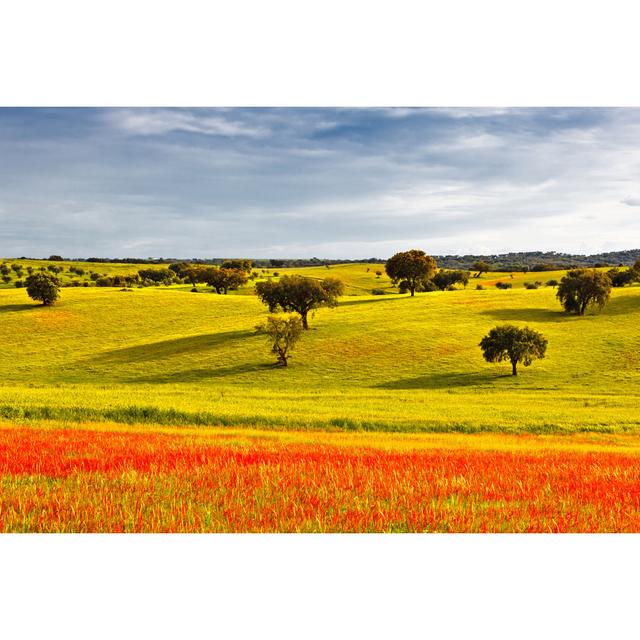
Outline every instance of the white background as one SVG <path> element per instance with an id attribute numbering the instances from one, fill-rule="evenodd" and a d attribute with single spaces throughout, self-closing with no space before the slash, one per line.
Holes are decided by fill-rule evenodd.
<path id="1" fill-rule="evenodd" d="M 210 2 L 24 0 L 2 9 L 0 25 L 0 104 L 7 106 L 313 106 L 640 106 L 638 17 L 631 2 L 506 1 L 386 2 L 277 0 Z M 637 577 L 640 573 L 639 536 L 446 536 L 61 536 L 5 535 L 0 538 L 0 634 L 6 638 L 638 638 Z"/>

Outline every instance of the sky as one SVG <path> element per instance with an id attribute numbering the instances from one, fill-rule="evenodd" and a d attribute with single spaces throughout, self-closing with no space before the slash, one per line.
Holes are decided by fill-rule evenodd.
<path id="1" fill-rule="evenodd" d="M 640 109 L 632 108 L 211 108 L 56 108 L 0 108 L 0 256 L 47 257 L 53 253 L 69 257 L 252 257 L 387 258 L 395 252 L 417 247 L 431 254 L 494 254 L 515 251 L 550 251 L 591 253 L 640 247 Z"/>

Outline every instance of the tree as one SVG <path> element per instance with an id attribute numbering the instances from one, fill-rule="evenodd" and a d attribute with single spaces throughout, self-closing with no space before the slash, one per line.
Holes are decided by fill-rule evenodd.
<path id="1" fill-rule="evenodd" d="M 432 279 L 436 272 L 437 266 L 436 262 L 432 257 L 427 255 L 422 251 L 414 249 L 406 252 L 401 252 L 396 254 L 387 260 L 385 267 L 386 272 L 394 284 L 404 283 L 403 289 L 411 291 L 411 296 L 414 296 L 416 289 L 420 289 L 426 282 Z"/>
<path id="2" fill-rule="evenodd" d="M 338 303 L 338 297 L 344 293 L 344 285 L 340 280 L 333 278 L 327 278 L 321 281 L 297 275 L 285 275 L 278 281 L 268 281 L 258 282 L 255 286 L 256 292 L 261 301 L 268 306 L 270 312 L 275 312 L 279 308 L 286 312 L 295 312 L 300 315 L 303 328 L 308 329 L 308 312 L 323 306 L 336 307 Z"/>
<path id="3" fill-rule="evenodd" d="M 291 315 L 289 316 L 269 316 L 265 325 L 258 327 L 258 330 L 266 334 L 271 344 L 271 352 L 275 354 L 279 363 L 284 367 L 288 367 L 288 360 L 291 356 L 290 353 L 301 336 L 303 331 L 302 321 L 299 317 Z"/>
<path id="4" fill-rule="evenodd" d="M 440 269 L 432 278 L 433 283 L 439 290 L 444 291 L 456 284 L 461 283 L 466 287 L 469 280 L 469 272 L 460 270 L 450 270 Z"/>
<path id="5" fill-rule="evenodd" d="M 588 307 L 596 306 L 602 309 L 609 299 L 612 285 L 610 277 L 606 273 L 592 269 L 576 269 L 567 272 L 560 282 L 556 295 L 567 312 L 583 315 Z"/>
<path id="6" fill-rule="evenodd" d="M 25 282 L 28 294 L 32 299 L 40 301 L 46 306 L 52 305 L 59 298 L 60 282 L 56 276 L 40 272 L 28 276 Z"/>
<path id="7" fill-rule="evenodd" d="M 248 282 L 248 276 L 246 272 L 236 269 L 231 269 L 211 267 L 203 270 L 201 280 L 214 288 L 218 294 L 227 294 L 229 290 L 235 290 Z"/>
<path id="8" fill-rule="evenodd" d="M 624 287 L 625 285 L 633 283 L 636 279 L 637 275 L 633 268 L 622 270 L 616 267 L 617 268 L 610 269 L 607 273 L 611 281 L 613 287 Z"/>
<path id="9" fill-rule="evenodd" d="M 197 265 L 190 265 L 182 269 L 180 276 L 181 277 L 189 282 L 193 288 L 196 288 L 197 283 L 202 281 L 203 272 L 203 268 Z"/>
<path id="10" fill-rule="evenodd" d="M 243 271 L 247 273 L 251 272 L 252 266 L 252 261 L 247 259 L 231 259 L 223 261 L 221 268 L 224 269 L 233 269 Z"/>
<path id="11" fill-rule="evenodd" d="M 477 272 L 474 276 L 474 278 L 480 278 L 481 274 L 490 271 L 490 265 L 483 261 L 478 261 L 473 264 L 471 268 Z"/>
<path id="12" fill-rule="evenodd" d="M 527 327 L 519 328 L 509 324 L 505 324 L 493 328 L 481 341 L 479 345 L 483 352 L 484 359 L 488 362 L 498 362 L 509 360 L 512 366 L 512 375 L 517 376 L 517 364 L 522 362 L 524 366 L 529 366 L 534 359 L 544 359 L 548 341 L 542 334 Z"/>

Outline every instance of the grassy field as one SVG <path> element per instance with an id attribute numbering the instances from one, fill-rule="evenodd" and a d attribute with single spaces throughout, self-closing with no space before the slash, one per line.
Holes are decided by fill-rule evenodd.
<path id="1" fill-rule="evenodd" d="M 439 430 L 508 430 L 538 432 L 597 430 L 611 431 L 634 430 L 639 427 L 640 373 L 640 286 L 613 291 L 612 300 L 602 313 L 573 318 L 562 312 L 553 288 L 464 290 L 400 296 L 345 295 L 338 308 L 317 310 L 287 370 L 275 367 L 264 338 L 253 329 L 268 313 L 254 295 L 195 294 L 178 287 L 155 287 L 123 292 L 113 288 L 66 288 L 56 306 L 48 308 L 34 304 L 21 288 L 0 290 L 0 306 L 4 343 L 0 358 L 0 418 L 10 421 L 27 419 L 108 420 L 173 424 L 230 425 L 273 427 L 420 431 Z M 509 375 L 509 364 L 485 364 L 477 344 L 490 328 L 505 321 L 541 330 L 549 341 L 547 357 L 522 370 L 517 379 Z M 309 271 L 341 277 L 354 289 L 369 275 L 364 264 Z M 496 280 L 496 274 L 486 274 L 485 282 Z"/>
<path id="2" fill-rule="evenodd" d="M 275 271 L 343 279 L 348 289 L 337 308 L 317 310 L 287 369 L 275 366 L 264 337 L 254 330 L 268 313 L 248 287 L 224 296 L 180 285 L 120 290 L 116 288 L 65 288 L 53 308 L 34 304 L 23 289 L 0 289 L 3 347 L 0 353 L 0 531 L 640 531 L 640 499 L 637 461 L 640 449 L 640 285 L 615 290 L 605 310 L 578 318 L 562 312 L 553 287 L 525 290 L 523 282 L 561 277 L 563 273 L 527 274 L 485 274 L 462 290 L 399 296 L 386 277 L 375 277 L 375 264 Z M 549 340 L 547 357 L 511 377 L 509 364 L 484 363 L 478 344 L 491 327 L 507 322 L 540 330 Z M 512 282 L 514 289 L 499 290 L 492 286 L 499 279 Z M 384 288 L 388 295 L 370 295 L 371 288 Z"/>

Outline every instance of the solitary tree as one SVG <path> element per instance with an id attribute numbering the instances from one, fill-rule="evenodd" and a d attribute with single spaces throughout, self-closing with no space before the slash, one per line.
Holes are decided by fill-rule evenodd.
<path id="1" fill-rule="evenodd" d="M 45 273 L 39 272 L 28 276 L 25 282 L 28 294 L 32 299 L 40 301 L 46 306 L 52 305 L 59 298 L 60 281 L 56 276 Z"/>
<path id="2" fill-rule="evenodd" d="M 498 362 L 509 360 L 512 366 L 512 375 L 517 376 L 517 363 L 522 362 L 524 366 L 529 366 L 534 359 L 544 358 L 548 341 L 542 334 L 527 327 L 519 328 L 508 324 L 493 328 L 481 341 L 479 345 L 487 362 Z"/>
<path id="3" fill-rule="evenodd" d="M 266 324 L 257 328 L 268 336 L 271 346 L 271 352 L 276 355 L 278 361 L 282 366 L 287 367 L 289 358 L 291 357 L 290 352 L 294 349 L 295 345 L 302 335 L 303 328 L 301 319 L 293 315 L 287 316 L 268 316 Z"/>
<path id="4" fill-rule="evenodd" d="M 303 328 L 308 329 L 308 312 L 321 306 L 336 307 L 338 303 L 338 297 L 344 293 L 344 285 L 340 280 L 333 278 L 327 278 L 321 281 L 296 275 L 289 276 L 285 275 L 278 281 L 268 281 L 258 282 L 255 286 L 256 292 L 261 301 L 268 306 L 270 312 L 275 312 L 279 308 L 286 312 L 295 312 L 300 315 Z"/>
<path id="5" fill-rule="evenodd" d="M 401 283 L 401 289 L 409 290 L 414 297 L 416 289 L 420 289 L 426 282 L 432 279 L 436 272 L 437 266 L 436 262 L 432 257 L 427 255 L 422 251 L 414 249 L 406 252 L 401 252 L 396 254 L 387 260 L 385 268 L 387 274 L 394 284 Z"/>
<path id="6" fill-rule="evenodd" d="M 490 271 L 490 265 L 483 261 L 477 261 L 472 265 L 472 269 L 478 272 L 473 276 L 478 279 L 481 275 L 481 274 Z"/>
<path id="7" fill-rule="evenodd" d="M 595 306 L 602 309 L 609 299 L 612 285 L 610 277 L 606 273 L 592 269 L 575 269 L 568 272 L 561 280 L 556 294 L 566 312 L 583 315 L 588 307 Z"/>

